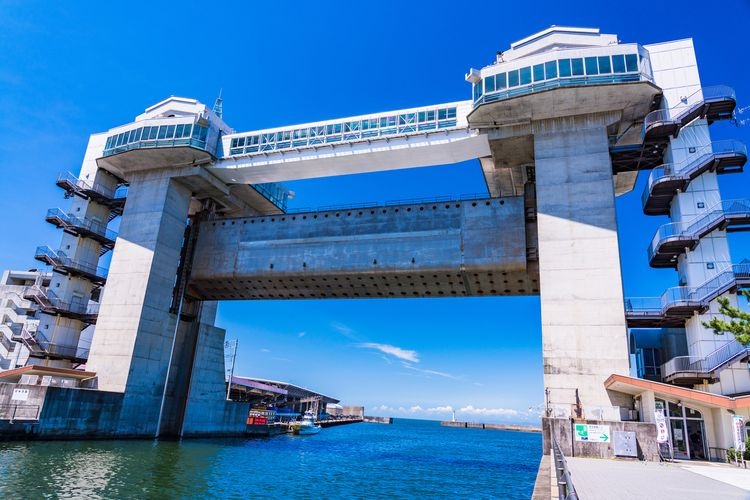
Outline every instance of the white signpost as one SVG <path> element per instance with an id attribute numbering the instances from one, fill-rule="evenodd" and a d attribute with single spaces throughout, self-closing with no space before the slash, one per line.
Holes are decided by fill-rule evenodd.
<path id="1" fill-rule="evenodd" d="M 606 425 L 582 424 L 575 424 L 575 441 L 595 442 L 606 443 L 611 441 L 611 437 L 610 426 Z"/>
<path id="2" fill-rule="evenodd" d="M 668 440 L 668 429 L 666 421 L 664 414 L 661 410 L 655 410 L 655 420 L 657 431 L 657 443 L 666 443 Z"/>

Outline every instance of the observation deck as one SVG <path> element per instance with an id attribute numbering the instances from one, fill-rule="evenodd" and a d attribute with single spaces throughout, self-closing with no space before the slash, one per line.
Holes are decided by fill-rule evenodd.
<path id="1" fill-rule="evenodd" d="M 97 285 L 104 285 L 106 281 L 107 269 L 102 267 L 86 264 L 75 260 L 69 257 L 61 250 L 55 251 L 47 246 L 41 246 L 36 249 L 34 258 L 39 261 L 51 266 L 53 271 L 61 274 L 77 276 L 84 278 Z"/>
<path id="2" fill-rule="evenodd" d="M 702 237 L 717 229 L 725 229 L 729 232 L 750 231 L 750 200 L 725 200 L 712 207 L 708 212 L 697 217 L 691 221 L 665 224 L 658 229 L 647 250 L 650 266 L 657 268 L 677 268 L 678 256 L 688 250 L 694 249 Z"/>
<path id="3" fill-rule="evenodd" d="M 643 212 L 648 215 L 668 215 L 674 195 L 679 191 L 685 191 L 692 180 L 707 171 L 714 171 L 718 174 L 733 173 L 742 173 L 747 159 L 747 146 L 739 141 L 729 140 L 715 142 L 702 148 L 698 148 L 691 158 L 679 164 L 664 164 L 653 170 L 650 174 L 642 196 Z"/>
<path id="4" fill-rule="evenodd" d="M 682 327 L 687 319 L 697 312 L 703 312 L 707 310 L 710 302 L 724 293 L 750 287 L 750 262 L 745 261 L 731 266 L 721 271 L 699 286 L 694 288 L 684 287 L 673 287 L 668 289 L 659 297 L 649 297 L 629 298 L 625 299 L 625 313 L 628 327 L 643 328 Z"/>

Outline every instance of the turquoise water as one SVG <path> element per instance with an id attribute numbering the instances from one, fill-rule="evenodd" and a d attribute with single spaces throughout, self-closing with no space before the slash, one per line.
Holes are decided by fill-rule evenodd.
<path id="1" fill-rule="evenodd" d="M 205 498 L 209 497 L 260 498 L 530 498 L 541 453 L 541 434 L 439 427 L 439 422 L 397 419 L 393 425 L 357 424 L 328 428 L 313 436 L 280 436 L 272 438 L 169 441 L 117 441 L 0 443 L 0 498 L 32 498 L 49 497 L 72 498 Z"/>

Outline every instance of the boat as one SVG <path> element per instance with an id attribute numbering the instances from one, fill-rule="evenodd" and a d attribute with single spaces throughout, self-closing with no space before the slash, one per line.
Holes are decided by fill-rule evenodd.
<path id="1" fill-rule="evenodd" d="M 304 413 L 301 421 L 298 422 L 294 427 L 294 434 L 305 435 L 317 434 L 321 429 L 321 425 L 316 425 L 315 421 L 315 417 L 314 413 L 310 409 Z"/>

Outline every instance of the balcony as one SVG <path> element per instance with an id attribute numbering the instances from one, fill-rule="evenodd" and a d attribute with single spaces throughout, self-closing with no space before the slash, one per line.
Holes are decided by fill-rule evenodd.
<path id="1" fill-rule="evenodd" d="M 682 287 L 674 287 L 667 290 L 659 297 L 646 297 L 626 298 L 625 303 L 625 314 L 628 327 L 652 328 L 671 327 L 682 327 L 687 319 L 697 312 L 704 312 L 708 307 L 711 301 L 724 293 L 738 289 L 750 287 L 750 262 L 744 261 L 720 271 L 714 276 L 696 288 Z"/>
<path id="2" fill-rule="evenodd" d="M 47 246 L 41 246 L 36 249 L 34 258 L 39 261 L 51 266 L 54 272 L 67 275 L 78 276 L 88 280 L 97 285 L 103 285 L 106 281 L 107 269 L 102 267 L 87 264 L 76 261 L 65 255 L 61 249 L 56 252 Z"/>
<path id="3" fill-rule="evenodd" d="M 36 286 L 27 287 L 23 297 L 38 304 L 42 313 L 61 316 L 79 320 L 87 324 L 95 324 L 98 316 L 99 308 L 99 304 L 91 301 L 75 300 L 69 302 L 61 300 L 52 292 Z"/>
<path id="4" fill-rule="evenodd" d="M 50 342 L 41 332 L 37 331 L 32 334 L 24 330 L 21 340 L 29 350 L 29 357 L 57 360 L 68 360 L 76 364 L 82 364 L 86 362 L 89 356 L 89 348 L 83 348 L 76 345 L 68 345 Z"/>
<path id="5" fill-rule="evenodd" d="M 732 118 L 736 103 L 735 91 L 730 87 L 723 85 L 716 86 L 705 87 L 687 97 L 683 98 L 680 104 L 670 109 L 664 109 L 653 111 L 646 116 L 643 123 L 642 131 L 643 143 L 677 137 L 681 128 L 700 118 L 706 118 L 709 124 L 714 121 Z"/>
<path id="6" fill-rule="evenodd" d="M 75 196 L 94 201 L 111 209 L 111 215 L 110 220 L 115 216 L 123 215 L 122 213 L 127 195 L 127 186 L 123 185 L 118 185 L 115 189 L 97 182 L 91 184 L 74 176 L 72 173 L 61 174 L 56 182 L 57 186 L 65 190 L 68 197 Z"/>
<path id="7" fill-rule="evenodd" d="M 664 382 L 679 385 L 690 386 L 703 383 L 704 380 L 710 383 L 718 382 L 720 372 L 725 368 L 738 361 L 750 358 L 750 348 L 736 341 L 732 340 L 703 358 L 687 356 L 675 357 L 663 365 L 661 371 Z"/>
<path id="8" fill-rule="evenodd" d="M 117 233 L 107 228 L 107 224 L 100 222 L 84 218 L 79 218 L 66 213 L 58 208 L 48 210 L 45 220 L 68 233 L 75 236 L 87 237 L 93 239 L 101 244 L 104 250 L 111 250 L 114 246 L 117 237 Z"/>
<path id="9" fill-rule="evenodd" d="M 738 141 L 731 140 L 717 141 L 696 150 L 688 160 L 678 164 L 664 164 L 653 170 L 650 175 L 642 196 L 643 211 L 648 215 L 665 215 L 669 214 L 671 203 L 676 193 L 685 190 L 691 181 L 707 171 L 715 171 L 719 174 L 730 173 L 741 173 L 747 160 L 747 149 L 746 145 Z"/>
<path id="10" fill-rule="evenodd" d="M 734 232 L 750 230 L 750 200 L 725 200 L 713 207 L 710 211 L 697 217 L 691 221 L 666 224 L 660 227 L 651 242 L 647 250 L 650 266 L 657 268 L 673 268 L 677 266 L 678 257 L 687 250 L 691 250 L 695 248 L 702 237 L 717 229 L 723 229 Z"/>

